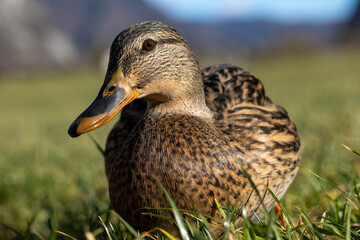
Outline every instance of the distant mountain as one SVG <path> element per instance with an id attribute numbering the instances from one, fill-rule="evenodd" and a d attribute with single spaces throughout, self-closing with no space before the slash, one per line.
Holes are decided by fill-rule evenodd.
<path id="1" fill-rule="evenodd" d="M 134 24 L 145 21 L 152 20 L 162 21 L 173 26 L 187 39 L 194 49 L 199 53 L 210 55 L 229 52 L 233 54 L 239 53 L 245 56 L 267 50 L 274 44 L 275 45 L 284 40 L 303 40 L 309 44 L 322 44 L 332 38 L 336 31 L 336 25 L 285 25 L 274 23 L 261 21 L 257 22 L 231 22 L 216 24 L 181 23 L 170 19 L 158 10 L 139 0 L 130 1 L 122 0 L 89 0 L 85 3 L 80 1 L 66 0 L 48 0 L 47 3 L 50 10 L 50 17 L 55 26 L 73 37 L 76 46 L 81 50 L 89 51 L 92 48 L 102 48 L 109 47 L 111 42 L 118 33 L 124 29 Z"/>
<path id="2" fill-rule="evenodd" d="M 338 24 L 316 25 L 289 25 L 260 21 L 255 22 L 227 22 L 215 25 L 197 24 L 180 24 L 177 28 L 189 41 L 193 47 L 200 53 L 206 55 L 219 56 L 219 53 L 226 54 L 238 55 L 238 57 L 248 57 L 254 54 L 261 54 L 281 45 L 281 44 L 290 46 L 289 42 L 303 43 L 315 47 L 329 44 L 337 33 Z"/>
<path id="3" fill-rule="evenodd" d="M 130 26 L 140 22 L 152 20 L 167 22 L 172 22 L 160 12 L 150 7 L 141 1 L 137 0 L 127 1 L 129 0 L 90 0 L 84 1 L 62 0 L 47 0 L 48 7 L 50 11 L 49 16 L 54 26 L 71 35 L 78 48 L 82 50 L 87 50 L 91 48 L 110 44 L 117 34 L 124 29 Z"/>
<path id="4" fill-rule="evenodd" d="M 230 56 L 234 58 L 247 57 L 282 48 L 297 48 L 303 44 L 312 47 L 324 46 L 332 41 L 337 33 L 338 24 L 316 25 L 287 25 L 262 21 L 254 22 L 229 22 L 214 24 L 184 23 L 175 21 L 165 16 L 162 12 L 139 0 L 89 0 L 85 1 L 63 0 L 1 0 L 0 5 L 1 9 L 8 9 L 7 14 L 0 15 L 0 30 L 2 34 L 0 41 L 0 69 L 12 69 L 48 67 L 73 65 L 102 52 L 109 48 L 112 41 L 118 33 L 131 25 L 145 21 L 154 20 L 161 21 L 171 25 L 185 37 L 196 52 L 202 57 L 221 56 Z"/>
<path id="5" fill-rule="evenodd" d="M 0 30 L 1 34 L 0 43 L 0 73 L 25 69 L 57 67 L 65 67 L 76 61 L 77 57 L 77 50 L 70 39 L 62 32 L 51 25 L 47 20 L 47 11 L 45 6 L 39 0 L 2 0 L 0 3 L 1 14 L 0 15 Z"/>

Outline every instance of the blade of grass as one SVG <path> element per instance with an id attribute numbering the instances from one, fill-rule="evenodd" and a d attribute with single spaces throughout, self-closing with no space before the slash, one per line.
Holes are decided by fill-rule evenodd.
<path id="1" fill-rule="evenodd" d="M 56 231 L 57 225 L 58 227 L 57 215 L 58 215 L 56 210 L 53 215 L 48 221 L 48 225 L 51 232 L 50 231 L 50 235 L 49 240 L 56 240 L 57 236 Z"/>
<path id="2" fill-rule="evenodd" d="M 172 211 L 172 208 L 155 208 L 145 207 L 143 208 L 138 209 L 141 210 L 165 210 Z M 195 210 L 191 210 L 177 209 L 182 213 L 187 213 L 196 215 L 196 211 Z M 209 215 L 204 214 L 200 214 L 202 215 L 206 218 L 208 218 L 214 220 L 214 218 L 213 218 Z"/>
<path id="3" fill-rule="evenodd" d="M 110 228 L 112 232 L 116 232 L 115 231 L 114 227 L 112 223 L 109 223 Z"/>
<path id="4" fill-rule="evenodd" d="M 70 235 L 60 231 L 56 231 L 57 233 L 67 237 L 73 240 L 78 240 L 76 238 Z"/>
<path id="5" fill-rule="evenodd" d="M 197 231 L 194 233 L 193 240 L 208 240 L 201 232 Z"/>
<path id="6" fill-rule="evenodd" d="M 96 240 L 95 237 L 91 232 L 87 231 L 86 233 L 85 231 L 85 236 L 86 240 Z"/>
<path id="7" fill-rule="evenodd" d="M 90 133 L 88 134 L 87 134 L 96 146 L 97 148 L 104 157 L 105 155 L 105 151 L 98 142 L 94 139 Z"/>
<path id="8" fill-rule="evenodd" d="M 119 215 L 117 215 L 117 216 L 121 222 L 130 232 L 135 238 L 139 239 L 144 240 L 144 238 L 142 238 L 136 230 L 128 223 Z M 104 224 L 103 220 L 99 217 L 103 224 Z M 105 229 L 107 233 L 108 233 L 108 229 Z"/>
<path id="9" fill-rule="evenodd" d="M 267 221 L 265 222 L 268 224 L 264 225 L 264 228 L 266 228 L 266 239 L 271 239 L 275 238 L 271 235 L 273 234 L 277 240 L 280 239 L 281 239 L 279 235 L 279 231 L 276 227 L 276 219 L 278 218 L 278 214 L 281 214 L 280 210 L 277 215 L 276 213 L 275 215 L 275 211 L 270 211 L 272 212 L 269 212 Z"/>
<path id="10" fill-rule="evenodd" d="M 289 215 L 284 206 L 283 205 L 275 195 L 270 188 L 266 186 L 266 187 L 276 202 L 280 207 L 281 211 L 283 212 L 286 218 L 287 222 L 294 231 L 296 238 L 296 239 L 300 240 L 300 239 L 296 231 L 295 232 L 294 224 L 293 226 L 292 220 Z"/>
<path id="11" fill-rule="evenodd" d="M 316 235 L 319 239 L 323 239 L 325 240 L 325 239 L 321 234 L 315 227 L 314 229 L 314 224 L 308 216 L 302 209 L 298 208 L 298 210 L 303 217 L 304 219 L 308 224 L 308 228 L 312 233 L 312 234 Z"/>
<path id="12" fill-rule="evenodd" d="M 224 229 L 223 238 L 221 239 L 225 240 L 228 239 L 229 232 L 230 228 L 234 228 L 234 227 L 231 222 L 231 220 L 236 208 L 236 206 L 234 206 L 231 210 L 228 194 L 227 195 L 227 199 L 226 212 L 226 216 L 224 224 Z"/>
<path id="13" fill-rule="evenodd" d="M 91 232 L 90 232 L 95 238 L 104 231 L 104 229 L 100 227 L 96 229 Z"/>
<path id="14" fill-rule="evenodd" d="M 199 216 L 202 221 L 202 223 L 204 226 L 205 231 L 209 239 L 212 240 L 216 238 L 216 237 L 213 231 L 208 222 L 205 218 L 205 217 L 200 214 L 199 215 Z"/>
<path id="15" fill-rule="evenodd" d="M 109 230 L 105 223 L 99 215 L 99 218 L 106 232 L 108 237 L 109 237 L 110 240 L 112 240 L 112 235 L 111 235 Z"/>
<path id="16" fill-rule="evenodd" d="M 273 225 L 274 221 L 271 225 L 272 232 L 274 233 L 275 237 L 275 239 L 280 240 L 281 240 L 281 238 L 277 229 L 275 225 L 274 223 Z M 288 238 L 291 239 L 291 238 L 292 237 Z"/>
<path id="17" fill-rule="evenodd" d="M 153 228 L 150 230 L 142 233 L 141 236 L 143 237 L 150 236 L 150 234 L 156 231 L 158 231 L 162 232 L 165 236 L 171 240 L 176 240 L 176 238 L 172 235 L 163 229 L 158 227 L 154 227 L 156 228 Z"/>
<path id="18" fill-rule="evenodd" d="M 355 150 L 349 147 L 344 144 L 340 144 L 348 150 L 354 153 L 359 156 L 360 156 L 360 152 L 358 152 Z"/>
<path id="19" fill-rule="evenodd" d="M 358 200 L 359 202 L 360 200 L 360 194 L 358 186 L 358 180 L 355 178 L 353 178 L 354 190 L 355 193 Z"/>
<path id="20" fill-rule="evenodd" d="M 266 192 L 265 192 L 263 197 L 261 197 L 260 193 L 257 187 L 253 181 L 250 176 L 246 171 L 247 170 L 243 169 L 240 165 L 238 165 L 240 169 L 244 175 L 249 181 L 251 185 L 255 191 L 256 195 L 259 197 L 260 203 L 258 206 L 258 207 L 262 206 L 264 210 L 266 209 L 265 204 L 264 206 L 264 201 L 263 201 L 266 195 Z M 263 210 L 265 217 L 270 218 L 270 217 L 267 211 L 264 211 Z M 267 187 L 266 184 L 265 187 Z M 262 221 L 259 222 L 262 223 Z M 244 205 L 243 207 L 245 207 Z"/>
<path id="21" fill-rule="evenodd" d="M 143 212 L 145 213 L 141 213 L 141 215 L 147 215 L 153 217 L 154 217 L 165 220 L 171 221 L 175 220 L 173 218 L 157 214 L 151 213 L 147 213 Z"/>
<path id="22" fill-rule="evenodd" d="M 187 227 L 188 230 L 191 236 L 194 236 L 195 231 L 197 230 L 193 228 L 189 221 L 183 218 Z"/>
<path id="23" fill-rule="evenodd" d="M 317 223 L 315 224 L 323 225 L 333 230 L 333 232 L 332 234 L 337 236 L 340 237 L 345 238 L 345 236 L 341 233 L 341 229 L 344 229 L 344 226 L 335 222 L 334 221 L 334 220 L 330 218 L 326 218 L 327 221 L 329 221 L 329 223 L 325 223 L 321 222 L 322 223 Z M 360 236 L 360 234 L 350 228 L 351 233 L 355 236 L 359 238 Z M 329 233 L 326 235 L 330 235 Z M 351 219 L 351 216 L 350 217 Z"/>
<path id="24" fill-rule="evenodd" d="M 262 199 L 262 198 L 259 191 L 258 190 L 257 186 L 255 184 L 252 180 L 250 176 L 246 171 L 247 170 L 243 169 L 240 165 L 239 167 L 240 169 L 244 175 L 249 181 L 256 193 L 260 200 Z M 262 200 L 261 203 L 262 207 L 263 205 L 263 209 L 266 209 L 264 204 Z M 266 211 L 265 214 L 267 215 Z"/>
<path id="25" fill-rule="evenodd" d="M 346 240 L 350 240 L 351 238 L 351 218 L 352 206 L 350 205 L 349 204 L 346 212 L 347 214 L 346 219 L 347 217 L 346 222 Z"/>
<path id="26" fill-rule="evenodd" d="M 358 211 L 360 208 L 360 203 L 355 200 L 351 195 L 343 190 L 333 183 L 323 178 L 315 173 L 309 169 L 302 166 L 299 166 L 302 168 L 306 170 L 312 174 L 317 178 L 323 181 L 329 185 L 333 187 L 339 191 L 351 202 L 355 205 L 355 206 Z"/>
<path id="27" fill-rule="evenodd" d="M 19 231 L 12 227 L 2 222 L 0 222 L 0 225 L 7 229 L 12 231 L 13 232 L 19 237 L 21 237 L 19 238 L 23 237 L 21 233 Z"/>
<path id="28" fill-rule="evenodd" d="M 159 185 L 163 191 L 170 204 L 172 208 L 175 219 L 178 225 L 179 230 L 181 235 L 184 240 L 190 240 L 190 238 L 187 231 L 181 215 L 179 211 L 176 206 L 175 202 L 173 200 L 170 195 L 165 188 L 155 176 L 154 178 Z"/>
<path id="29" fill-rule="evenodd" d="M 224 219 L 226 219 L 226 215 L 220 204 L 216 198 L 214 198 L 214 201 L 217 207 L 217 208 Z"/>
<path id="30" fill-rule="evenodd" d="M 38 240 L 45 240 L 50 239 L 52 238 L 47 238 L 42 234 L 35 230 L 34 232 L 33 230 L 33 234 L 37 237 L 40 239 Z"/>
<path id="31" fill-rule="evenodd" d="M 316 228 L 320 233 L 324 234 L 328 237 L 333 237 L 344 238 L 344 236 L 338 228 L 343 228 L 343 226 L 338 224 L 327 223 L 323 222 L 315 222 L 314 225 L 319 226 Z M 324 228 L 327 227 L 326 229 Z"/>

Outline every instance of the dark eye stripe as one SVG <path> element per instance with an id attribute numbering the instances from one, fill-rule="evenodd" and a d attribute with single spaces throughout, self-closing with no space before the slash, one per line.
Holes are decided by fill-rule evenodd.
<path id="1" fill-rule="evenodd" d="M 108 92 L 113 92 L 111 91 L 115 90 L 115 86 L 111 86 L 108 88 Z"/>

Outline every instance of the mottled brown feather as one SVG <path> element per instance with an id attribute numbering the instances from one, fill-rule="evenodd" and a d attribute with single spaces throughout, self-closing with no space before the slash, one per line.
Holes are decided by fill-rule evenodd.
<path id="1" fill-rule="evenodd" d="M 262 82 L 240 68 L 228 65 L 216 65 L 202 70 L 207 104 L 218 121 L 209 123 L 195 117 L 178 115 L 160 115 L 155 118 L 143 117 L 146 110 L 146 102 L 140 99 L 128 105 L 123 111 L 120 119 L 116 124 L 108 137 L 106 149 L 106 170 L 108 175 L 110 195 L 114 209 L 136 227 L 143 230 L 158 225 L 157 220 L 141 215 L 141 210 L 134 214 L 135 210 L 147 207 L 158 208 L 170 207 L 168 202 L 160 189 L 154 181 L 153 176 L 157 177 L 171 194 L 179 208 L 190 210 L 194 208 L 205 214 L 211 215 L 215 197 L 221 204 L 226 205 L 226 194 L 228 194 L 231 204 L 241 206 L 246 202 L 248 215 L 255 221 L 254 210 L 261 219 L 263 209 L 260 205 L 260 200 L 253 191 L 250 184 L 241 171 L 240 166 L 249 174 L 257 186 L 266 209 L 273 207 L 274 200 L 265 189 L 267 185 L 280 199 L 296 174 L 299 157 L 300 142 L 295 126 L 283 108 L 273 104 L 265 94 Z M 169 215 L 167 211 L 159 211 L 158 214 Z"/>

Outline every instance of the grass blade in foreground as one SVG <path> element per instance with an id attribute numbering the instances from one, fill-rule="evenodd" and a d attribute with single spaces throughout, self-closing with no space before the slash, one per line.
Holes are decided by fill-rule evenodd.
<path id="1" fill-rule="evenodd" d="M 346 214 L 347 212 L 346 217 L 346 240 L 350 240 L 351 238 L 351 215 L 352 207 L 351 205 L 347 205 L 350 206 L 347 209 Z"/>
<path id="2" fill-rule="evenodd" d="M 181 215 L 179 211 L 176 206 L 175 202 L 173 201 L 171 197 L 167 191 L 157 178 L 155 178 L 156 181 L 159 185 L 163 191 L 167 198 L 172 208 L 173 213 L 176 221 L 178 225 L 179 230 L 181 235 L 184 240 L 190 240 L 190 238 L 187 231 Z"/>
<path id="3" fill-rule="evenodd" d="M 57 233 L 67 237 L 68 237 L 69 239 L 76 240 L 78 239 L 66 233 L 60 231 L 56 231 Z"/>
<path id="4" fill-rule="evenodd" d="M 96 146 L 99 151 L 100 151 L 103 156 L 105 156 L 105 151 L 100 145 L 92 136 L 93 135 L 89 134 L 88 135 L 93 142 Z"/>
<path id="5" fill-rule="evenodd" d="M 341 145 L 346 148 L 348 150 L 354 153 L 359 156 L 360 156 L 360 152 L 358 152 L 355 150 L 343 144 Z"/>
<path id="6" fill-rule="evenodd" d="M 163 229 L 158 227 L 156 227 L 148 231 L 144 232 L 142 232 L 141 236 L 145 237 L 147 236 L 151 237 L 151 233 L 158 231 L 162 232 L 165 236 L 171 240 L 176 240 L 176 238 L 169 233 Z"/>
<path id="7" fill-rule="evenodd" d="M 117 216 L 121 222 L 130 232 L 136 239 L 145 240 L 145 239 L 141 237 L 137 231 L 128 223 L 119 215 L 117 215 Z M 99 217 L 104 228 L 109 238 L 109 239 L 113 239 L 112 236 L 109 231 L 107 227 L 101 217 Z"/>
<path id="8" fill-rule="evenodd" d="M 110 240 L 112 239 L 112 237 L 109 231 L 109 230 L 104 222 L 100 216 L 99 217 L 99 218 L 108 236 Z"/>
<path id="9" fill-rule="evenodd" d="M 315 173 L 309 169 L 302 166 L 299 166 L 302 168 L 306 170 L 312 174 L 317 178 L 323 181 L 329 185 L 335 188 L 339 191 L 352 203 L 353 203 L 357 210 L 359 210 L 360 208 L 360 203 L 353 198 L 350 194 L 343 190 L 333 183 L 323 178 Z"/>
<path id="10" fill-rule="evenodd" d="M 298 208 L 298 210 L 303 218 L 307 223 L 307 229 L 310 233 L 312 236 L 316 236 L 318 239 L 322 239 L 326 240 L 325 239 L 321 234 L 316 228 L 316 227 L 312 221 L 309 217 L 302 209 Z"/>
<path id="11" fill-rule="evenodd" d="M 269 187 L 266 187 L 276 202 L 280 207 L 281 210 L 285 215 L 287 222 L 290 226 L 291 228 L 295 230 L 295 228 L 293 224 L 292 220 L 289 215 L 285 209 L 283 205 L 275 195 Z M 300 239 L 297 232 L 295 231 L 294 231 L 296 239 L 300 240 Z"/>
<path id="12" fill-rule="evenodd" d="M 225 240 L 228 239 L 229 232 L 231 227 L 234 232 L 234 227 L 232 222 L 231 221 L 232 218 L 234 214 L 236 207 L 235 205 L 231 210 L 229 199 L 227 194 L 227 198 L 226 215 L 226 219 L 224 223 L 224 231 L 223 238 L 221 238 Z M 217 204 L 219 204 L 218 201 Z M 219 209 L 219 206 L 218 207 Z"/>

